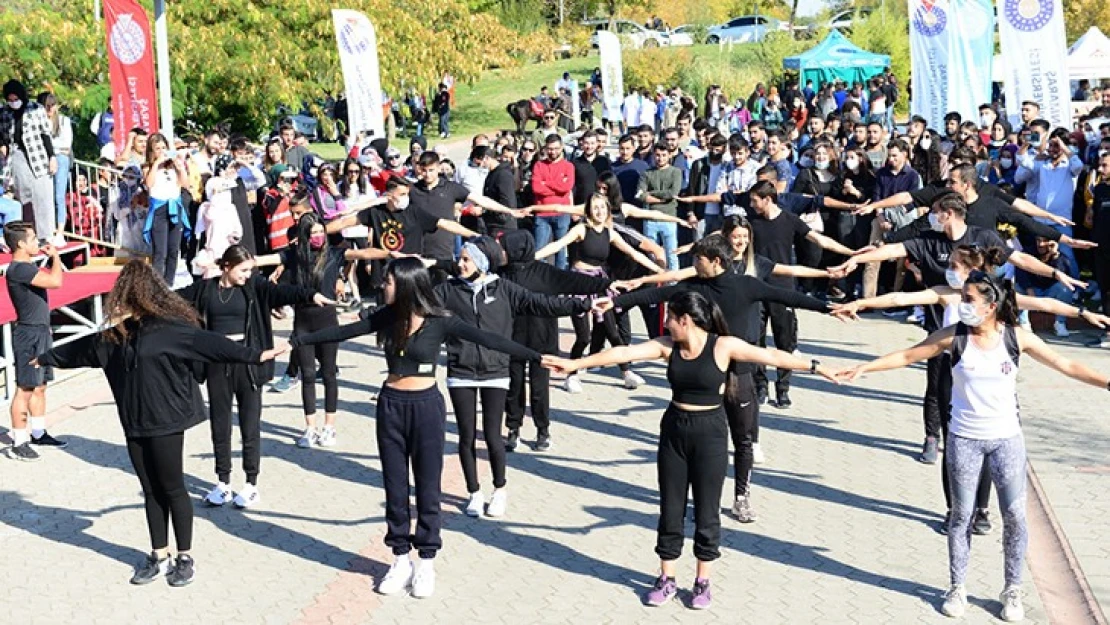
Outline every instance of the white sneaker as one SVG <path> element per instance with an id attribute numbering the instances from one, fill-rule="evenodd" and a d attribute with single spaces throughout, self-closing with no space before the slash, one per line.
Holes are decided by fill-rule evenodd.
<path id="1" fill-rule="evenodd" d="M 50 240 L 50 244 L 56 248 L 60 248 L 64 247 L 67 243 L 67 241 L 63 235 L 59 232 L 54 235 Z"/>
<path id="2" fill-rule="evenodd" d="M 583 392 L 583 387 L 577 374 L 572 374 L 567 377 L 564 382 L 563 387 L 567 393 L 578 394 Z"/>
<path id="3" fill-rule="evenodd" d="M 208 492 L 204 499 L 206 503 L 212 506 L 222 506 L 231 501 L 232 501 L 232 492 L 228 484 L 220 482 Z"/>
<path id="4" fill-rule="evenodd" d="M 918 324 L 923 322 L 925 318 L 925 314 L 923 306 L 915 306 L 912 313 L 906 318 L 906 323 Z"/>
<path id="5" fill-rule="evenodd" d="M 486 513 L 488 517 L 501 517 L 505 514 L 507 506 L 507 490 L 503 487 L 494 490 L 489 503 Z"/>
<path id="6" fill-rule="evenodd" d="M 644 379 L 633 371 L 629 370 L 624 373 L 624 385 L 626 389 L 634 390 L 645 383 Z"/>
<path id="7" fill-rule="evenodd" d="M 306 429 L 302 436 L 297 441 L 297 446 L 301 448 L 311 448 L 318 444 L 319 440 L 319 432 L 314 428 L 311 427 Z"/>
<path id="8" fill-rule="evenodd" d="M 753 463 L 756 464 L 765 464 L 765 457 L 762 449 L 760 443 L 752 443 Z"/>
<path id="9" fill-rule="evenodd" d="M 416 564 L 414 573 L 412 579 L 412 588 L 411 593 L 413 597 L 421 599 L 430 597 L 434 594 L 435 586 L 435 573 L 433 564 L 433 560 L 419 558 Z"/>
<path id="10" fill-rule="evenodd" d="M 941 607 L 941 612 L 945 615 L 954 618 L 958 618 L 964 615 L 967 607 L 967 599 L 965 589 L 963 585 L 953 585 L 945 595 L 944 601 Z"/>
<path id="11" fill-rule="evenodd" d="M 1056 337 L 1065 338 L 1070 336 L 1070 332 L 1067 327 L 1066 322 L 1062 320 L 1056 320 L 1053 326 L 1054 332 Z"/>
<path id="12" fill-rule="evenodd" d="M 235 495 L 233 502 L 236 507 L 242 509 L 249 508 L 260 502 L 260 494 L 256 486 L 248 483 L 239 491 Z"/>
<path id="13" fill-rule="evenodd" d="M 1007 587 L 1000 596 L 1000 600 L 1003 605 L 1000 615 L 1001 620 L 1009 622 L 1016 622 L 1024 620 L 1025 615 L 1022 600 L 1022 592 L 1019 586 Z"/>
<path id="14" fill-rule="evenodd" d="M 405 554 L 396 557 L 388 572 L 382 579 L 377 588 L 377 592 L 384 595 L 394 595 L 408 589 L 412 583 L 414 571 L 413 565 L 409 555 Z"/>
<path id="15" fill-rule="evenodd" d="M 317 444 L 324 447 L 334 447 L 337 443 L 337 434 L 335 428 L 331 426 L 324 426 L 318 436 Z"/>
<path id="16" fill-rule="evenodd" d="M 465 510 L 466 515 L 473 518 L 477 518 L 482 515 L 485 503 L 484 497 L 481 491 L 479 491 L 471 494 L 468 504 Z"/>

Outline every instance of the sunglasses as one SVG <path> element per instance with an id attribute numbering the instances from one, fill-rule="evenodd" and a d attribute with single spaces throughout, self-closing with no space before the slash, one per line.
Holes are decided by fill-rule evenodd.
<path id="1" fill-rule="evenodd" d="M 349 175 L 352 174 L 361 174 L 361 169 L 348 169 L 346 173 Z"/>

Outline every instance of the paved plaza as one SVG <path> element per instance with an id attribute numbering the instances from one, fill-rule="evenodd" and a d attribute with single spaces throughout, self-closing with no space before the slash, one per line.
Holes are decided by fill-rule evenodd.
<path id="1" fill-rule="evenodd" d="M 509 457 L 509 512 L 502 520 L 467 518 L 462 512 L 466 494 L 456 454 L 453 414 L 448 417 L 448 455 L 444 475 L 444 548 L 436 563 L 438 582 L 434 598 L 379 597 L 371 589 L 391 558 L 384 545 L 383 494 L 371 399 L 384 377 L 384 360 L 367 337 L 341 346 L 339 446 L 306 451 L 293 444 L 302 427 L 299 392 L 265 394 L 260 506 L 247 511 L 208 508 L 199 500 L 214 482 L 208 425 L 193 428 L 186 438 L 186 480 L 196 500 L 195 556 L 198 578 L 187 588 L 129 586 L 127 578 L 149 547 L 138 481 L 131 472 L 114 406 L 102 376 L 97 371 L 70 377 L 49 389 L 51 432 L 71 443 L 34 464 L 0 461 L 0 575 L 9 590 L 0 606 L 2 623 L 661 623 L 943 623 L 938 607 L 948 581 L 945 538 L 935 530 L 944 514 L 938 467 L 915 462 L 922 436 L 920 394 L 924 387 L 924 367 L 871 376 L 848 388 L 798 374 L 791 410 L 763 409 L 761 439 L 768 460 L 754 474 L 755 524 L 745 525 L 723 516 L 723 554 L 713 572 L 714 606 L 696 613 L 680 602 L 652 609 L 640 602 L 658 567 L 653 550 L 657 508 L 655 449 L 659 420 L 669 398 L 662 363 L 637 366 L 650 385 L 628 392 L 613 371 L 587 374 L 582 396 L 552 389 L 554 449 L 543 454 L 524 448 Z M 1032 465 L 1062 548 L 1034 537 L 1024 586 L 1028 622 L 1098 622 L 1102 615 L 1053 590 L 1071 583 L 1110 608 L 1110 423 L 1104 417 L 1104 391 L 1078 385 L 1024 357 L 1020 399 Z M 846 365 L 906 345 L 924 335 L 919 328 L 874 316 L 851 325 L 802 312 L 800 352 L 832 365 Z M 1001 530 L 994 498 L 995 532 L 974 539 L 966 623 L 995 622 L 1002 583 Z M 1103 371 L 1110 371 L 1110 355 L 1081 346 L 1086 337 L 1076 335 L 1059 348 Z M 684 600 L 692 583 L 694 562 L 688 540 L 678 569 Z M 1044 565 L 1063 553 L 1071 573 Z M 233 489 L 243 485 L 237 448 Z M 480 470 L 487 495 L 492 486 L 487 463 Z M 523 437 L 531 442 L 536 431 L 527 422 Z M 724 491 L 732 493 L 731 467 Z"/>

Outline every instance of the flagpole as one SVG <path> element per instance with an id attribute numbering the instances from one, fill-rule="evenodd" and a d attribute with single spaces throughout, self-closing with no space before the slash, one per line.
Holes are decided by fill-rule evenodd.
<path id="1" fill-rule="evenodd" d="M 160 132 L 166 137 L 169 148 L 173 150 L 174 142 L 173 120 L 168 47 L 168 37 L 165 0 L 154 0 L 155 20 L 155 40 L 160 118 Z"/>

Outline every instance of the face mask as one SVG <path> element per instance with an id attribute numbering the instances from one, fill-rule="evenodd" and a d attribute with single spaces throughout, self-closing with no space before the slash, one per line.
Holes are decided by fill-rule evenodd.
<path id="1" fill-rule="evenodd" d="M 992 124 L 993 120 L 990 116 L 986 115 L 981 115 L 980 120 L 980 127 L 984 128 L 988 128 Z"/>
<path id="2" fill-rule="evenodd" d="M 813 159 L 809 157 L 804 156 L 799 159 L 798 163 L 799 167 L 804 168 L 808 168 L 813 167 L 814 163 Z"/>
<path id="3" fill-rule="evenodd" d="M 860 164 L 858 158 L 849 158 L 844 161 L 845 166 L 852 172 L 858 171 Z"/>
<path id="4" fill-rule="evenodd" d="M 930 213 L 928 216 L 928 221 L 930 226 L 933 231 L 938 232 L 944 232 L 944 226 L 940 223 L 939 219 L 936 214 Z"/>
<path id="5" fill-rule="evenodd" d="M 13 110 L 17 110 L 21 109 L 23 104 L 21 100 L 17 100 L 13 101 L 9 101 L 8 106 Z"/>
<path id="6" fill-rule="evenodd" d="M 954 269 L 948 268 L 945 272 L 945 278 L 948 285 L 954 289 L 960 289 L 963 287 L 964 281 Z"/>
<path id="7" fill-rule="evenodd" d="M 1007 169 L 1011 168 L 1014 163 L 1013 159 L 1009 158 L 1003 158 L 999 160 L 999 162 L 1002 168 Z"/>
<path id="8" fill-rule="evenodd" d="M 395 201 L 395 206 L 397 210 L 404 210 L 409 206 L 410 202 L 410 195 L 404 195 Z"/>
<path id="9" fill-rule="evenodd" d="M 323 248 L 326 243 L 327 239 L 326 234 L 312 234 L 309 239 L 309 243 L 311 248 L 317 250 Z"/>
<path id="10" fill-rule="evenodd" d="M 928 150 L 931 145 L 931 137 L 927 135 L 920 140 L 920 145 L 923 149 Z"/>
<path id="11" fill-rule="evenodd" d="M 827 170 L 830 164 L 826 159 L 821 161 L 814 161 L 814 167 L 819 170 Z"/>
<path id="12" fill-rule="evenodd" d="M 958 317 L 961 322 L 970 327 L 977 327 L 983 323 L 984 317 L 977 312 L 974 303 L 970 302 L 960 302 L 957 306 Z"/>

